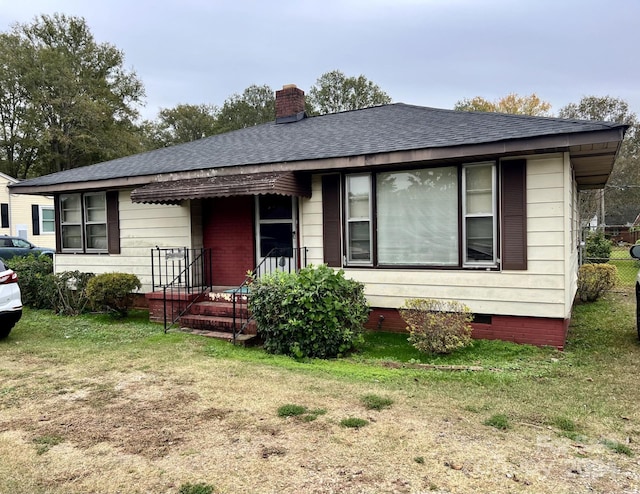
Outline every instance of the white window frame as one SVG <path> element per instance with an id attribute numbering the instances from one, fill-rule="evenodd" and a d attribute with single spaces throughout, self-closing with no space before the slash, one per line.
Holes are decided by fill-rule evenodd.
<path id="1" fill-rule="evenodd" d="M 62 194 L 58 199 L 60 207 L 61 252 L 90 253 L 108 253 L 108 233 L 106 192 L 92 192 L 90 193 L 80 193 Z M 88 221 L 88 210 L 86 202 L 86 198 L 90 196 L 100 196 L 101 194 L 104 198 L 104 221 Z M 80 210 L 80 222 L 64 222 L 65 216 L 62 206 L 62 201 L 64 197 L 76 196 L 79 198 Z M 87 227 L 93 225 L 105 225 L 105 248 L 88 248 L 87 243 Z M 65 226 L 80 226 L 81 243 L 81 247 L 75 248 L 65 247 L 64 242 L 65 238 L 63 232 Z"/>
<path id="2" fill-rule="evenodd" d="M 107 234 L 108 230 L 107 219 L 107 207 L 106 192 L 92 192 L 90 193 L 86 193 L 82 195 L 83 219 L 83 247 L 85 251 L 93 253 L 98 252 L 108 252 L 108 238 Z M 88 230 L 90 226 L 98 226 L 100 225 L 104 225 L 104 229 L 105 235 L 104 234 L 105 243 L 104 248 L 91 248 L 88 246 L 89 234 Z M 98 209 L 96 208 L 89 208 L 87 202 L 90 197 L 102 197 L 104 206 L 104 219 L 100 221 L 91 221 L 89 218 L 90 209 Z"/>
<path id="3" fill-rule="evenodd" d="M 55 209 L 53 206 L 45 205 L 39 205 L 39 227 L 40 235 L 55 235 Z M 50 220 L 45 221 L 44 216 L 44 211 L 50 211 L 54 212 L 54 217 Z M 45 230 L 44 225 L 51 223 L 52 228 L 51 231 Z"/>
<path id="4" fill-rule="evenodd" d="M 497 267 L 498 251 L 497 239 L 498 231 L 497 225 L 498 221 L 497 210 L 497 167 L 495 162 L 491 161 L 489 162 L 470 163 L 462 165 L 462 258 L 462 263 L 463 267 Z M 480 213 L 467 213 L 467 201 L 468 193 L 475 192 L 467 189 L 467 177 L 466 172 L 469 168 L 476 167 L 491 167 L 491 211 Z M 467 258 L 467 246 L 468 242 L 467 227 L 467 218 L 492 218 L 492 250 L 493 254 L 491 260 L 471 260 Z M 477 191 L 481 193 L 487 190 Z"/>
<path id="5" fill-rule="evenodd" d="M 372 185 L 373 178 L 371 173 L 361 173 L 359 174 L 350 174 L 345 177 L 345 225 L 346 235 L 345 239 L 346 247 L 346 256 L 345 263 L 349 265 L 373 266 L 374 250 L 372 230 L 372 202 L 373 200 Z M 349 196 L 350 188 L 350 178 L 365 177 L 368 181 L 368 216 L 351 216 Z M 368 222 L 369 252 L 369 260 L 353 258 L 352 246 L 350 241 L 351 237 L 351 223 Z"/>
<path id="6" fill-rule="evenodd" d="M 499 226 L 498 189 L 498 167 L 495 161 L 464 163 L 459 165 L 458 194 L 459 194 L 457 219 L 458 229 L 458 245 L 459 253 L 458 262 L 454 265 L 446 263 L 440 264 L 407 264 L 406 267 L 415 266 L 429 268 L 470 268 L 497 269 L 499 260 L 498 243 Z M 377 246 L 377 240 L 374 236 L 373 225 L 374 225 L 375 197 L 374 182 L 379 174 L 374 173 L 362 173 L 346 174 L 344 181 L 345 187 L 343 199 L 345 258 L 343 263 L 347 266 L 371 266 L 378 265 Z M 492 225 L 491 232 L 492 258 L 484 260 L 467 259 L 467 222 L 467 218 L 491 218 Z M 478 194 L 490 192 L 491 210 L 478 213 L 467 212 L 467 203 L 468 193 L 474 193 L 467 189 L 467 180 L 466 171 L 471 167 L 491 167 L 491 189 L 478 190 Z M 368 181 L 369 204 L 368 217 L 360 216 L 351 216 L 349 197 L 350 185 L 350 179 L 355 177 L 367 177 Z M 353 259 L 351 240 L 351 225 L 354 223 L 368 221 L 369 229 L 370 260 Z M 398 267 L 404 267 L 399 262 Z M 404 171 L 400 169 L 396 171 Z"/>

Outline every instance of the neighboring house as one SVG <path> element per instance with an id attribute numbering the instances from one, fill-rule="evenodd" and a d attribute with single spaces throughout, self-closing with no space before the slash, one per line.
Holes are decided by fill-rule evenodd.
<path id="1" fill-rule="evenodd" d="M 8 186 L 18 183 L 18 180 L 0 172 L 0 235 L 18 236 L 27 240 L 40 247 L 56 248 L 55 233 L 54 202 L 52 196 L 28 195 L 20 195 L 10 192 Z"/>
<path id="2" fill-rule="evenodd" d="M 303 246 L 308 248 L 308 262 L 343 268 L 348 276 L 363 282 L 373 310 L 368 325 L 390 331 L 406 328 L 396 310 L 408 298 L 420 297 L 459 300 L 475 313 L 474 336 L 563 347 L 576 289 L 580 235 L 576 196 L 580 189 L 604 187 L 627 126 L 620 124 L 490 113 L 453 111 L 398 104 L 307 118 L 304 113 L 304 92 L 292 85 L 276 92 L 276 118 L 274 122 L 107 162 L 32 179 L 12 185 L 13 192 L 56 196 L 57 271 L 76 269 L 93 272 L 126 271 L 140 276 L 145 291 L 151 290 L 151 251 L 156 247 L 212 248 L 214 285 L 238 285 L 272 246 Z"/>

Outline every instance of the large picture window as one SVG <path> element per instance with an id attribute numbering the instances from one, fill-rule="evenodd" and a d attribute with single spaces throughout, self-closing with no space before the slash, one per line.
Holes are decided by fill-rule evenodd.
<path id="1" fill-rule="evenodd" d="M 457 167 L 447 167 L 399 172 L 380 173 L 376 175 L 377 198 L 377 241 L 378 263 L 382 265 L 458 265 L 458 176 Z"/>
<path id="2" fill-rule="evenodd" d="M 60 211 L 61 251 L 84 252 L 107 252 L 107 213 L 105 192 L 77 194 L 65 194 L 60 196 Z"/>
<path id="3" fill-rule="evenodd" d="M 454 166 L 364 174 L 347 175 L 345 181 L 345 216 L 346 260 L 348 265 L 402 266 L 483 267 L 497 267 L 497 171 L 494 161 Z"/>

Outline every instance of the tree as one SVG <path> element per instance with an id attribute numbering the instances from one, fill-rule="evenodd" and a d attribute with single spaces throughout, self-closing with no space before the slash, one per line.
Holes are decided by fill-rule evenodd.
<path id="1" fill-rule="evenodd" d="M 144 96 L 143 85 L 134 73 L 123 69 L 124 55 L 108 43 L 97 43 L 83 18 L 55 14 L 51 16 L 41 15 L 31 24 L 18 24 L 0 38 L 0 99 L 0 121 L 4 128 L 0 159 L 3 169 L 21 178 L 69 169 L 130 154 L 140 149 L 140 142 L 133 123 L 138 115 L 137 108 Z"/>
<path id="2" fill-rule="evenodd" d="M 559 113 L 559 117 L 588 120 L 607 121 L 626 124 L 630 126 L 625 135 L 604 193 L 604 206 L 601 202 L 602 196 L 601 191 L 583 191 L 580 197 L 580 213 L 582 218 L 587 219 L 594 217 L 604 207 L 606 217 L 599 220 L 610 225 L 625 225 L 631 223 L 640 212 L 640 123 L 636 114 L 630 110 L 626 101 L 609 96 L 600 97 L 596 96 L 585 96 L 577 103 L 571 103 L 561 109 Z"/>
<path id="3" fill-rule="evenodd" d="M 242 94 L 234 94 L 225 100 L 217 116 L 218 122 L 218 133 L 245 128 L 275 120 L 275 92 L 267 85 L 251 85 L 244 90 Z"/>
<path id="4" fill-rule="evenodd" d="M 393 100 L 378 85 L 370 81 L 363 75 L 356 77 L 348 77 L 338 69 L 326 73 L 319 77 L 314 85 L 309 89 L 307 100 L 309 114 L 325 114 L 365 108 L 378 105 L 389 104 Z"/>
<path id="5" fill-rule="evenodd" d="M 218 132 L 218 110 L 215 106 L 203 104 L 199 105 L 180 104 L 175 107 L 160 110 L 156 121 L 148 121 L 143 122 L 141 129 L 147 141 L 146 147 L 153 149 L 191 141 L 213 135 Z"/>
<path id="6" fill-rule="evenodd" d="M 519 114 L 534 116 L 550 116 L 551 104 L 542 100 L 534 93 L 527 96 L 521 96 L 515 93 L 511 93 L 493 102 L 479 96 L 470 99 L 466 98 L 459 101 L 454 105 L 454 110 L 463 111 L 496 112 L 502 113 Z"/>
<path id="7" fill-rule="evenodd" d="M 18 36 L 1 33 L 0 38 L 0 171 L 14 177 L 21 178 L 26 177 L 37 158 L 40 133 L 37 124 L 38 120 L 34 106 L 29 104 L 29 96 L 21 82 L 27 70 L 25 47 Z"/>

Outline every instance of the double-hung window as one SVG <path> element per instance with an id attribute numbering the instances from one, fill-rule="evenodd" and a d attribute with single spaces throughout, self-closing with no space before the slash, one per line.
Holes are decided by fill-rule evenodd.
<path id="1" fill-rule="evenodd" d="M 372 212 L 371 205 L 371 177 L 369 174 L 347 175 L 346 184 L 347 199 L 346 202 L 347 258 L 348 263 L 361 264 L 372 264 L 372 244 L 371 240 L 372 234 L 371 216 Z"/>
<path id="2" fill-rule="evenodd" d="M 61 250 L 69 252 L 107 252 L 107 214 L 106 197 L 104 192 L 93 192 L 89 193 L 64 194 L 60 196 Z"/>
<path id="3" fill-rule="evenodd" d="M 497 248 L 496 241 L 497 234 L 496 217 L 496 171 L 493 162 L 469 165 L 463 167 L 463 212 L 464 264 L 469 266 L 482 265 L 494 265 L 496 261 L 496 252 Z"/>
<path id="4" fill-rule="evenodd" d="M 348 265 L 451 267 L 497 267 L 497 172 L 495 162 L 469 164 L 419 169 L 347 175 L 345 181 L 346 195 L 345 199 L 346 261 Z"/>
<path id="5" fill-rule="evenodd" d="M 47 206 L 39 205 L 40 212 L 39 216 L 40 226 L 40 234 L 55 234 L 55 212 L 53 206 Z"/>

